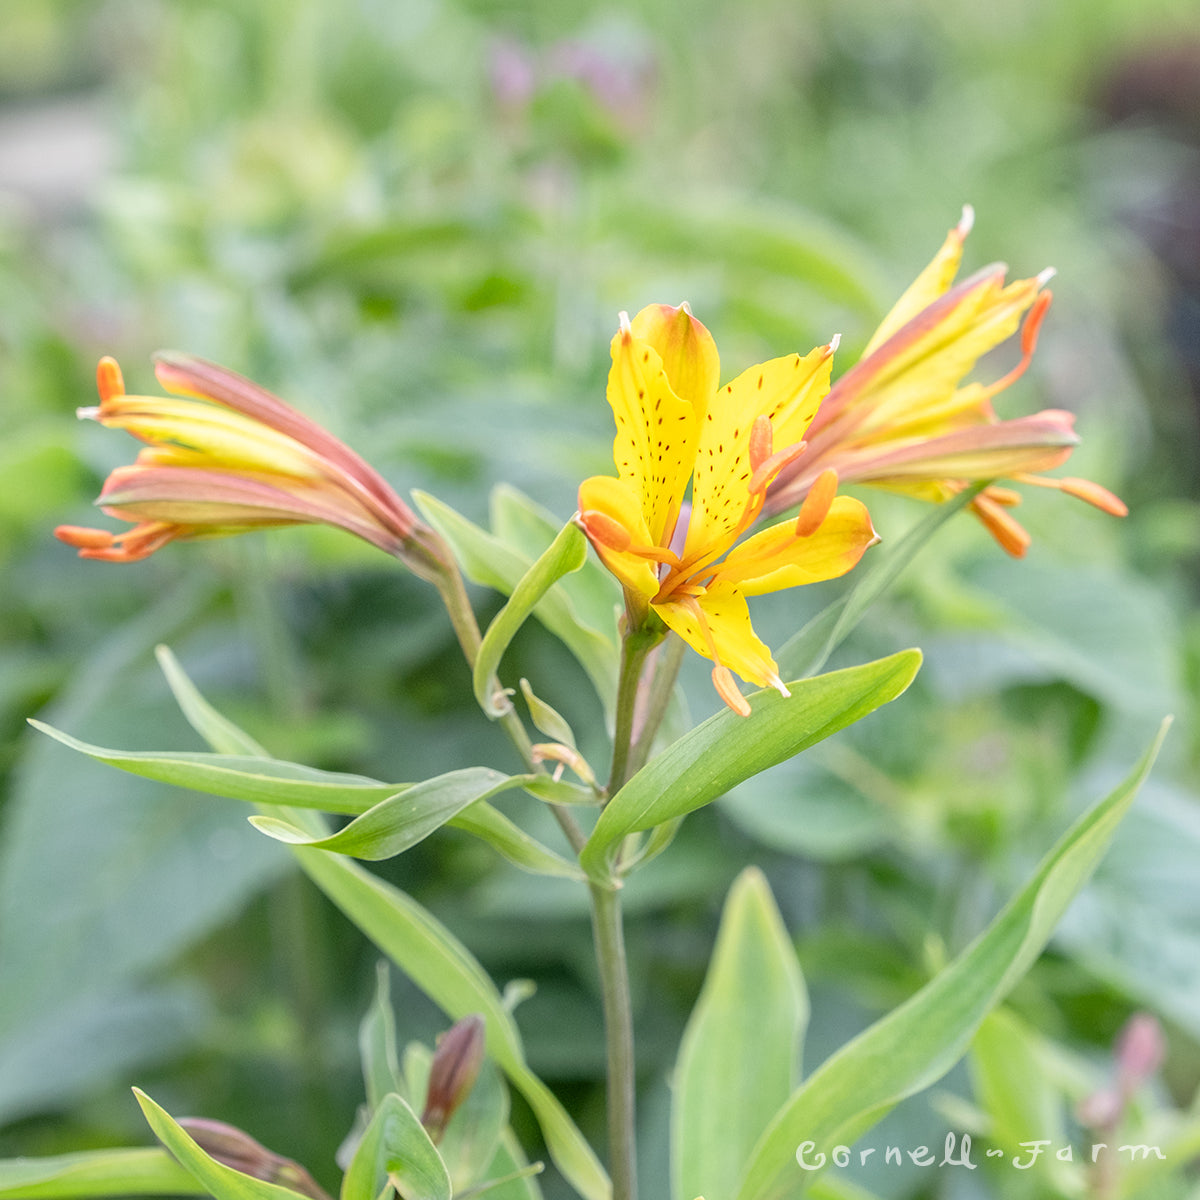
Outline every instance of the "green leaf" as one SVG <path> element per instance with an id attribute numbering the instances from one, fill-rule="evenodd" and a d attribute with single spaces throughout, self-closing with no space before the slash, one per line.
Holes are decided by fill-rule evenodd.
<path id="1" fill-rule="evenodd" d="M 397 1054 L 395 1019 L 390 996 L 390 967 L 385 961 L 377 963 L 377 984 L 373 999 L 359 1026 L 358 1042 L 368 1108 L 372 1114 L 377 1110 L 387 1094 L 399 1091 L 401 1078 Z"/>
<path id="2" fill-rule="evenodd" d="M 153 1132 L 190 1175 L 205 1188 L 215 1200 L 296 1200 L 297 1193 L 289 1188 L 256 1179 L 215 1161 L 158 1105 L 146 1094 L 135 1087 L 134 1093 Z"/>
<path id="3" fill-rule="evenodd" d="M 494 719 L 510 711 L 511 704 L 501 689 L 496 673 L 504 653 L 514 637 L 536 606 L 560 578 L 582 568 L 587 558 L 587 540 L 581 528 L 568 521 L 547 549 L 533 564 L 514 587 L 509 600 L 491 622 L 484 636 L 475 663 L 473 677 L 475 697 L 485 714 Z"/>
<path id="4" fill-rule="evenodd" d="M 869 558 L 869 566 L 847 593 L 821 611 L 783 645 L 776 656 L 779 672 L 784 675 L 807 676 L 819 672 L 829 658 L 858 624 L 869 609 L 889 588 L 940 528 L 954 515 L 963 509 L 987 485 L 979 483 L 965 489 L 952 499 L 939 505 L 900 539 Z"/>
<path id="5" fill-rule="evenodd" d="M 365 1130 L 343 1179 L 340 1200 L 375 1200 L 390 1182 L 405 1200 L 451 1200 L 452 1192 L 450 1178 L 444 1162 L 414 1112 L 400 1096 L 393 1093 L 384 1097 Z"/>
<path id="6" fill-rule="evenodd" d="M 440 501 L 422 492 L 414 492 L 413 496 L 424 516 L 450 544 L 468 577 L 476 583 L 510 595 L 534 562 L 534 557 L 517 550 L 477 526 Z M 610 629 L 601 631 L 583 622 L 565 587 L 546 593 L 533 609 L 534 615 L 564 643 L 584 668 L 607 706 L 615 699 L 617 653 L 614 618 Z"/>
<path id="7" fill-rule="evenodd" d="M 93 1151 L 41 1158 L 22 1158 L 0 1161 L 0 1200 L 71 1200 L 75 1198 L 180 1195 L 208 1195 L 208 1189 L 190 1175 L 162 1148 L 140 1148 Z"/>
<path id="8" fill-rule="evenodd" d="M 65 745 L 96 760 L 146 778 L 210 794 L 254 803 L 299 806 L 340 814 L 360 814 L 406 788 L 407 784 L 390 784 L 355 775 L 327 772 L 302 765 L 266 758 L 192 752 L 137 752 L 108 749 L 87 743 L 32 718 L 29 723 Z"/>
<path id="9" fill-rule="evenodd" d="M 749 698 L 753 712 L 746 719 L 728 710 L 717 714 L 676 741 L 633 776 L 606 806 L 580 856 L 580 863 L 592 878 L 606 879 L 612 853 L 627 834 L 649 828 L 689 812 L 713 800 L 747 778 L 789 758 L 899 696 L 913 680 L 921 660 L 920 651 L 907 650 L 872 663 L 789 684 L 790 699 L 768 689 Z"/>
<path id="10" fill-rule="evenodd" d="M 237 756 L 269 758 L 269 753 L 254 739 L 213 708 L 194 685 L 168 646 L 161 644 L 155 647 L 156 659 L 186 720 L 216 753 Z"/>
<path id="11" fill-rule="evenodd" d="M 839 1143 L 850 1144 L 900 1101 L 935 1082 L 960 1059 L 983 1020 L 1019 980 L 1041 952 L 1067 906 L 1091 875 L 1157 754 L 1168 725 L 1165 721 L 1156 739 L 1126 780 L 1075 824 L 1043 860 L 1034 876 L 970 947 L 909 1000 L 836 1052 L 795 1092 L 758 1143 L 740 1188 L 737 1200 L 776 1200 L 801 1194 L 808 1177 L 797 1175 L 796 1147 L 810 1141 L 826 1152 Z"/>
<path id="12" fill-rule="evenodd" d="M 716 1200 L 733 1195 L 752 1149 L 776 1112 L 786 1101 L 796 1086 L 801 1043 L 808 1016 L 807 997 L 795 952 L 763 874 L 750 867 L 736 879 L 726 903 L 713 957 L 700 995 L 684 1033 L 676 1068 L 672 1117 L 672 1173 L 676 1200 L 705 1196 Z"/>
<path id="13" fill-rule="evenodd" d="M 578 866 L 548 848 L 521 829 L 507 817 L 485 802 L 479 802 L 465 810 L 448 823 L 452 827 L 457 828 L 488 843 L 508 861 L 523 871 L 584 881 L 587 877 Z"/>
<path id="14" fill-rule="evenodd" d="M 521 786 L 525 777 L 510 777 L 492 769 L 473 767 L 449 772 L 414 785 L 382 801 L 332 835 L 315 837 L 274 815 L 250 817 L 251 823 L 265 834 L 287 844 L 311 846 L 372 861 L 386 859 L 400 854 L 428 836 L 472 804 L 506 790 Z"/>
<path id="15" fill-rule="evenodd" d="M 476 1011 L 484 1016 L 488 1029 L 488 1054 L 500 1065 L 536 1115 L 552 1159 L 577 1192 L 589 1200 L 609 1200 L 609 1182 L 593 1151 L 552 1092 L 532 1073 L 526 1063 L 519 1032 L 498 991 L 471 953 L 427 911 L 402 891 L 370 874 L 349 859 L 306 847 L 292 847 L 304 870 L 337 906 L 432 999 L 454 1020 Z M 313 814 L 296 814 L 297 823 L 306 819 L 315 826 Z"/>

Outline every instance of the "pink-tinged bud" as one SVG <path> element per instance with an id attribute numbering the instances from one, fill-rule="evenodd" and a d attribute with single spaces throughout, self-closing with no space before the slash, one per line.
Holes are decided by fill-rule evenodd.
<path id="1" fill-rule="evenodd" d="M 451 1117 L 471 1091 L 483 1062 L 486 1042 L 486 1024 L 479 1014 L 471 1014 L 459 1020 L 439 1038 L 432 1060 L 426 1100 L 420 1121 L 435 1144 L 440 1140 Z"/>
<path id="2" fill-rule="evenodd" d="M 182 1118 L 177 1122 L 207 1155 L 215 1161 L 246 1176 L 283 1187 L 314 1200 L 330 1200 L 329 1195 L 316 1182 L 304 1167 L 269 1150 L 243 1131 L 225 1122 L 203 1118 Z"/>
<path id="3" fill-rule="evenodd" d="M 1119 1086 L 1125 1095 L 1130 1096 L 1154 1075 L 1163 1062 L 1165 1051 L 1165 1041 L 1161 1025 L 1156 1018 L 1147 1013 L 1135 1013 L 1118 1034 L 1115 1050 Z"/>

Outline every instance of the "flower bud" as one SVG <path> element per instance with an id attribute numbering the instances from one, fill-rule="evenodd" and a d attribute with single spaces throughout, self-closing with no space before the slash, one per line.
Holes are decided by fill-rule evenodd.
<path id="1" fill-rule="evenodd" d="M 440 1140 L 451 1117 L 466 1098 L 475 1082 L 482 1064 L 486 1041 L 486 1025 L 479 1014 L 471 1014 L 458 1021 L 439 1038 L 431 1065 L 426 1100 L 421 1122 L 435 1143 Z"/>
<path id="2" fill-rule="evenodd" d="M 204 1118 L 183 1118 L 177 1122 L 206 1154 L 215 1161 L 246 1176 L 281 1186 L 314 1200 L 331 1200 L 328 1195 L 302 1166 L 269 1150 L 243 1131 L 225 1122 Z"/>

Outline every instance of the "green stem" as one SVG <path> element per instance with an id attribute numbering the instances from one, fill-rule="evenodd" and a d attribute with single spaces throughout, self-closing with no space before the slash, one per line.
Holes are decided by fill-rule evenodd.
<path id="1" fill-rule="evenodd" d="M 667 639 L 660 649 L 659 659 L 656 663 L 646 706 L 644 723 L 637 732 L 629 753 L 628 770 L 630 777 L 644 766 L 669 705 L 686 649 L 686 643 L 676 635 L 668 634 Z"/>
<path id="2" fill-rule="evenodd" d="M 461 575 L 452 559 L 447 555 L 447 562 L 431 577 L 440 594 L 469 668 L 473 670 L 482 642 L 482 636 Z M 544 770 L 533 756 L 531 741 L 515 709 L 511 707 L 498 720 L 529 771 L 536 773 Z M 552 804 L 551 809 L 573 851 L 578 854 L 586 842 L 586 837 L 572 814 L 564 806 Z"/>
<path id="3" fill-rule="evenodd" d="M 607 788 L 609 797 L 614 796 L 631 775 L 631 754 L 635 737 L 635 718 L 638 695 L 638 688 L 645 659 L 657 640 L 657 635 L 649 635 L 643 630 L 636 630 L 623 637 L 616 703 L 613 754 Z"/>
<path id="4" fill-rule="evenodd" d="M 632 1015 L 619 890 L 606 888 L 593 882 L 591 889 L 593 931 L 602 990 L 607 1052 L 607 1089 L 609 1168 L 612 1181 L 612 1200 L 636 1200 L 635 1073 Z"/>

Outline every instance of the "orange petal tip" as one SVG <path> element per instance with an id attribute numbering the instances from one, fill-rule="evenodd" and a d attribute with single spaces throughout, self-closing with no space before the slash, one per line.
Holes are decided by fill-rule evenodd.
<path id="1" fill-rule="evenodd" d="M 718 694 L 726 705 L 740 716 L 748 718 L 751 714 L 751 708 L 748 702 L 737 687 L 730 671 L 724 667 L 719 665 L 712 669 L 712 682 Z"/>

